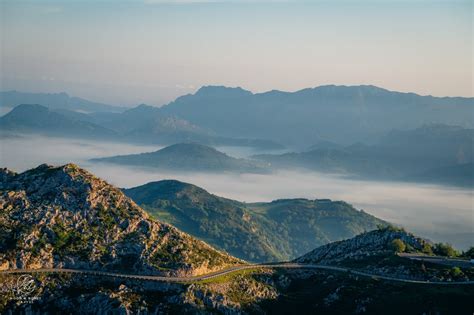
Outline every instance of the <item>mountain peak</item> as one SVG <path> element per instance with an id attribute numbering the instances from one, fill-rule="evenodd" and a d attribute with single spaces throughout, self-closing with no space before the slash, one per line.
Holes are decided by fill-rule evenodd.
<path id="1" fill-rule="evenodd" d="M 142 103 L 143 104 L 140 104 L 137 106 L 131 109 L 155 109 L 156 107 Z"/>
<path id="2" fill-rule="evenodd" d="M 26 111 L 40 111 L 45 112 L 49 111 L 48 107 L 38 104 L 21 104 L 16 106 L 11 110 L 10 114 L 11 113 Z"/>
<path id="3" fill-rule="evenodd" d="M 22 132 L 46 135 L 52 135 L 62 137 L 73 136 L 79 138 L 98 138 L 109 139 L 116 136 L 116 132 L 112 131 L 90 121 L 83 120 L 82 114 L 66 110 L 51 109 L 45 106 L 37 104 L 22 104 L 17 106 L 0 118 L 0 129 L 12 132 Z"/>
<path id="4" fill-rule="evenodd" d="M 372 85 L 336 85 L 330 84 L 332 85 L 323 85 L 311 88 L 304 89 L 294 93 L 306 92 L 313 93 L 319 93 L 329 95 L 336 95 L 340 96 L 349 95 L 354 95 L 354 94 L 358 95 L 363 94 L 376 96 L 374 95 L 384 95 L 391 92 L 388 90 Z M 392 93 L 398 93 L 397 91 Z"/>
<path id="5" fill-rule="evenodd" d="M 264 173 L 268 171 L 265 166 L 260 163 L 254 161 L 234 158 L 212 147 L 196 143 L 180 143 L 174 144 L 153 152 L 108 157 L 93 159 L 90 161 L 97 162 L 102 162 L 137 166 L 142 167 L 151 167 L 159 169 L 164 169 L 180 171 L 197 171 L 218 172 L 222 171 L 237 172 Z"/>
<path id="6" fill-rule="evenodd" d="M 381 255 L 392 251 L 391 247 L 393 240 L 400 240 L 414 250 L 421 251 L 428 241 L 413 235 L 400 228 L 389 226 L 383 226 L 376 230 L 360 234 L 353 238 L 327 244 L 319 247 L 297 259 L 295 261 L 302 263 L 334 264 L 351 259 L 363 259 L 364 257 Z"/>
<path id="7" fill-rule="evenodd" d="M 22 247 L 12 246 L 0 252 L 0 260 L 8 269 L 23 268 L 74 268 L 115 270 L 153 274 L 159 274 L 166 270 L 168 274 L 195 274 L 208 272 L 242 262 L 224 253 L 220 252 L 167 224 L 151 219 L 146 212 L 124 195 L 122 191 L 74 164 L 68 164 L 57 167 L 44 164 L 20 174 L 13 174 L 4 169 L 0 174 L 0 202 L 5 210 L 0 213 L 0 231 L 15 231 L 11 244 L 20 244 L 19 240 L 29 240 Z"/>
<path id="8" fill-rule="evenodd" d="M 141 104 L 137 106 L 126 110 L 124 113 L 145 113 L 153 111 L 158 109 L 158 108 L 145 104 Z"/>
<path id="9" fill-rule="evenodd" d="M 14 107 L 21 104 L 40 104 L 48 107 L 52 109 L 67 109 L 76 111 L 87 112 L 103 111 L 122 112 L 125 108 L 99 103 L 86 100 L 81 98 L 69 96 L 66 92 L 54 93 L 32 93 L 16 91 L 6 91 L 4 92 L 0 92 L 0 98 L 2 101 L 2 106 L 13 108 Z"/>
<path id="10" fill-rule="evenodd" d="M 186 142 L 182 143 L 179 143 L 171 145 L 166 147 L 159 151 L 166 152 L 186 152 L 190 154 L 218 154 L 224 156 L 228 156 L 224 153 L 219 151 L 212 147 L 197 143 L 193 142 Z"/>
<path id="11" fill-rule="evenodd" d="M 245 90 L 240 87 L 213 86 L 209 85 L 211 86 L 204 86 L 202 87 L 197 91 L 195 95 L 199 96 L 214 97 L 238 97 L 252 95 L 252 92 Z"/>
<path id="12" fill-rule="evenodd" d="M 19 190 L 24 191 L 26 195 L 36 200 L 41 200 L 53 203 L 58 203 L 68 207 L 68 210 L 81 210 L 84 204 L 89 204 L 89 206 L 102 202 L 91 197 L 90 194 L 99 195 L 99 191 L 103 190 L 113 194 L 117 193 L 117 189 L 85 170 L 74 164 L 70 163 L 59 167 L 46 164 L 42 164 L 35 168 L 31 169 L 19 174 L 12 174 L 1 177 L 0 188 L 8 190 Z"/>

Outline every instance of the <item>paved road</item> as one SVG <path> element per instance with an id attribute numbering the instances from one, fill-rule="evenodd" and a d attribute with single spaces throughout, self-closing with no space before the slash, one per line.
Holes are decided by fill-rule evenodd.
<path id="1" fill-rule="evenodd" d="M 51 268 L 39 269 L 16 269 L 0 271 L 0 274 L 24 274 L 47 273 L 56 273 L 81 274 L 105 277 L 109 277 L 142 280 L 181 283 L 202 281 L 218 277 L 235 272 L 248 269 L 266 268 L 281 269 L 317 269 L 348 273 L 364 277 L 369 277 L 373 279 L 410 283 L 425 284 L 448 285 L 474 285 L 474 281 L 454 282 L 431 282 L 427 281 L 411 280 L 386 276 L 375 275 L 347 268 L 310 264 L 288 263 L 281 263 L 277 264 L 264 264 L 240 265 L 208 274 L 196 276 L 176 277 L 171 277 L 147 275 L 138 275 L 118 273 L 102 271 L 74 269 Z"/>
<path id="2" fill-rule="evenodd" d="M 418 254 L 404 253 L 400 253 L 399 256 L 413 260 L 423 261 L 432 263 L 437 264 L 446 265 L 454 267 L 469 268 L 474 267 L 474 264 L 469 261 L 470 260 L 452 258 L 448 258 L 441 256 L 433 256 Z"/>

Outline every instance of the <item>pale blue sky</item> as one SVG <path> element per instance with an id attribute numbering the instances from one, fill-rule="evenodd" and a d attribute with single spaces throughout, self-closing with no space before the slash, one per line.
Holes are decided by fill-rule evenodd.
<path id="1" fill-rule="evenodd" d="M 160 105 L 180 95 L 193 92 L 200 86 L 212 84 L 244 87 L 255 92 L 277 89 L 290 91 L 326 84 L 372 84 L 390 89 L 442 96 L 472 96 L 473 14 L 472 1 L 204 1 L 192 0 L 170 1 L 160 0 L 128 1 L 0 1 L 1 17 L 1 90 L 12 89 L 41 92 L 64 92 L 98 101 L 123 104 L 145 103 Z"/>

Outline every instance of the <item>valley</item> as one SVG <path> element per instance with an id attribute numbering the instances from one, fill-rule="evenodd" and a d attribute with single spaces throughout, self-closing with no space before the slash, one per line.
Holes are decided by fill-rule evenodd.
<path id="1" fill-rule="evenodd" d="M 72 162 L 84 167 L 118 187 L 127 188 L 135 187 L 150 182 L 168 179 L 174 179 L 199 186 L 216 195 L 248 203 L 261 202 L 269 202 L 277 199 L 294 198 L 343 200 L 366 212 L 386 221 L 404 226 L 410 230 L 436 241 L 447 241 L 462 249 L 468 248 L 474 235 L 472 229 L 472 191 L 468 189 L 439 185 L 353 179 L 311 171 L 296 171 L 284 170 L 267 174 L 221 174 L 202 172 L 180 172 L 165 170 L 146 169 L 121 165 L 96 164 L 87 161 L 91 158 L 155 151 L 163 147 L 148 145 L 138 145 L 78 139 L 72 141 L 64 139 L 47 137 L 26 136 L 1 139 L 4 150 L 0 150 L 0 158 L 4 166 L 16 171 L 22 171 L 46 162 L 57 165 Z M 229 155 L 246 157 L 248 153 L 255 154 L 266 153 L 255 149 L 233 147 L 230 149 L 223 147 Z"/>

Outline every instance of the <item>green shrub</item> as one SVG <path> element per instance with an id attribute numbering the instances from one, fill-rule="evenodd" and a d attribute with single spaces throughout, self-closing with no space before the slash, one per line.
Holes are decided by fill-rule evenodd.
<path id="1" fill-rule="evenodd" d="M 460 277 L 464 275 L 462 271 L 459 267 L 453 267 L 450 271 L 451 275 L 455 278 L 456 278 Z"/>
<path id="2" fill-rule="evenodd" d="M 459 255 L 459 254 L 450 244 L 446 243 L 438 243 L 434 245 L 433 252 L 437 255 L 451 257 L 455 257 Z"/>
<path id="3" fill-rule="evenodd" d="M 391 243 L 391 248 L 394 252 L 399 253 L 404 252 L 406 249 L 406 244 L 400 239 L 394 239 Z"/>
<path id="4" fill-rule="evenodd" d="M 433 254 L 433 250 L 431 245 L 428 243 L 424 243 L 422 249 L 422 251 L 424 254 L 431 255 Z"/>

